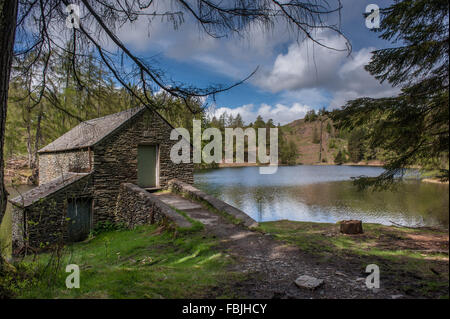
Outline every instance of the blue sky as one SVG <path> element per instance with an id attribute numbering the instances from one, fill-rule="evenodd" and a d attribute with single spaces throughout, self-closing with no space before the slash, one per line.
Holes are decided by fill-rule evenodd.
<path id="1" fill-rule="evenodd" d="M 393 95 L 399 92 L 387 84 L 381 85 L 362 68 L 369 60 L 373 50 L 389 46 L 390 44 L 378 38 L 378 34 L 366 28 L 363 14 L 367 5 L 373 3 L 382 8 L 388 6 L 392 1 L 369 0 L 343 0 L 342 21 L 342 30 L 352 44 L 353 51 L 351 56 L 326 49 L 313 44 L 309 41 L 298 41 L 295 35 L 289 33 L 282 27 L 276 25 L 272 31 L 268 33 L 256 27 L 249 30 L 244 38 L 234 37 L 223 39 L 213 39 L 200 32 L 198 27 L 188 19 L 175 31 L 170 22 L 154 20 L 150 26 L 146 20 L 139 20 L 132 25 L 127 25 L 118 31 L 119 37 L 141 57 L 156 60 L 160 68 L 167 71 L 172 79 L 197 86 L 203 87 L 212 83 L 230 84 L 244 78 L 258 66 L 258 71 L 248 82 L 229 91 L 216 96 L 216 102 L 211 104 L 211 114 L 219 115 L 224 112 L 235 114 L 240 113 L 246 122 L 251 122 L 259 114 L 267 121 L 270 117 L 277 123 L 285 124 L 302 117 L 307 110 L 324 107 L 332 109 L 342 106 L 347 100 L 363 96 L 379 97 Z M 322 41 L 335 47 L 345 48 L 343 40 L 333 33 L 320 33 L 315 36 Z"/>

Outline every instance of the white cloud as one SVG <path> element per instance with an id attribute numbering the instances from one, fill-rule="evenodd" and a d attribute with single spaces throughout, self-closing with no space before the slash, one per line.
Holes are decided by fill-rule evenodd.
<path id="1" fill-rule="evenodd" d="M 243 33 L 244 37 L 234 34 L 224 38 L 214 38 L 206 35 L 189 14 L 185 14 L 183 23 L 175 30 L 172 21 L 156 19 L 149 23 L 147 18 L 141 17 L 132 24 L 128 23 L 122 26 L 118 31 L 118 35 L 121 40 L 139 54 L 157 53 L 174 60 L 185 62 L 196 62 L 212 71 L 226 75 L 233 79 L 241 79 L 247 76 L 259 65 L 264 65 L 272 63 L 278 52 L 278 46 L 292 40 L 291 35 L 283 29 L 281 25 L 275 24 L 271 32 L 256 22 L 250 22 Z M 178 11 L 177 7 L 171 8 L 170 1 L 158 3 L 157 12 Z"/>
<path id="2" fill-rule="evenodd" d="M 211 115 L 218 117 L 224 113 L 230 114 L 234 116 L 240 114 L 246 124 L 248 124 L 255 121 L 256 118 L 259 114 L 265 121 L 272 119 L 276 125 L 279 123 L 283 125 L 291 122 L 294 120 L 304 117 L 307 111 L 311 109 L 310 106 L 294 103 L 290 106 L 278 103 L 273 106 L 264 103 L 257 107 L 251 103 L 234 108 L 222 107 L 213 110 Z"/>
<path id="3" fill-rule="evenodd" d="M 316 88 L 321 86 L 321 84 L 330 82 L 336 79 L 336 75 L 340 63 L 346 55 L 344 52 L 338 52 L 319 46 L 312 46 L 310 41 L 305 41 L 301 43 L 294 43 L 290 45 L 286 54 L 279 54 L 270 70 L 262 73 L 253 81 L 262 88 L 275 92 L 308 88 Z M 326 45 L 337 48 L 342 47 L 342 42 L 337 36 L 327 38 Z"/>
<path id="4" fill-rule="evenodd" d="M 308 88 L 292 91 L 282 91 L 281 96 L 280 103 L 285 104 L 299 103 L 308 105 L 313 106 L 316 108 L 326 106 L 330 103 L 330 98 L 329 93 L 325 90 L 318 88 Z"/>
<path id="5" fill-rule="evenodd" d="M 290 44 L 287 54 L 279 54 L 269 71 L 265 71 L 256 78 L 254 83 L 260 87 L 273 93 L 280 92 L 291 97 L 298 96 L 299 100 L 305 103 L 301 94 L 308 91 L 310 100 L 322 101 L 328 99 L 324 95 L 326 90 L 332 96 L 328 107 L 332 109 L 343 105 L 347 100 L 365 96 L 378 97 L 395 95 L 400 91 L 386 83 L 381 84 L 363 68 L 369 62 L 374 48 L 363 48 L 348 57 L 345 52 L 330 51 L 329 49 L 315 45 L 314 50 L 308 45 L 308 41 L 300 43 Z M 344 40 L 336 36 L 331 36 L 324 41 L 327 45 L 338 48 L 343 46 Z"/>
<path id="6" fill-rule="evenodd" d="M 310 41 L 294 41 L 291 34 L 286 30 L 285 25 L 276 23 L 271 32 L 256 23 L 250 23 L 247 27 L 245 37 L 234 36 L 227 38 L 216 39 L 204 34 L 198 26 L 188 14 L 183 23 L 176 31 L 170 21 L 155 19 L 150 24 L 146 18 L 141 18 L 132 25 L 128 24 L 119 30 L 119 36 L 123 42 L 142 54 L 156 53 L 175 60 L 185 62 L 193 62 L 214 72 L 223 74 L 234 80 L 242 79 L 253 71 L 256 66 L 260 66 L 260 71 L 248 81 L 262 90 L 280 94 L 280 103 L 271 107 L 274 113 L 278 105 L 285 106 L 290 105 L 289 109 L 296 105 L 309 105 L 315 108 L 327 106 L 331 109 L 341 106 L 348 100 L 364 96 L 379 97 L 393 95 L 399 92 L 388 84 L 381 84 L 363 69 L 370 60 L 373 48 L 369 47 L 355 51 L 349 58 L 346 51 L 338 52 L 314 44 Z M 335 34 L 318 32 L 314 37 L 329 47 L 346 49 L 345 40 Z M 355 0 L 345 6 L 349 9 L 346 14 L 346 19 L 362 19 Z M 169 1 L 159 2 L 158 12 L 179 10 Z"/>
<path id="7" fill-rule="evenodd" d="M 266 104 L 262 104 L 258 111 L 258 115 L 261 115 L 266 122 L 268 119 L 272 118 L 277 125 L 277 123 L 286 124 L 296 119 L 303 118 L 307 111 L 311 109 L 311 107 L 297 103 L 293 103 L 290 107 L 282 104 L 277 104 L 273 107 Z"/>

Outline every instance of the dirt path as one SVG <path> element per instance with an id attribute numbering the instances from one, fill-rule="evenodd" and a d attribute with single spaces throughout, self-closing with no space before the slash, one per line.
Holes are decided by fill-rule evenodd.
<path id="1" fill-rule="evenodd" d="M 249 298 L 389 298 L 398 297 L 401 293 L 391 288 L 383 288 L 383 282 L 380 289 L 370 290 L 365 285 L 365 278 L 367 274 L 363 273 L 360 265 L 340 264 L 342 268 L 333 263 L 321 263 L 304 253 L 295 246 L 287 245 L 273 239 L 271 235 L 265 235 L 231 223 L 221 216 L 211 212 L 198 203 L 186 199 L 178 195 L 164 193 L 158 195 L 160 199 L 169 205 L 185 212 L 192 218 L 202 222 L 205 226 L 207 232 L 215 235 L 221 242 L 221 248 L 238 261 L 231 266 L 231 271 L 247 273 L 249 279 L 236 285 L 235 290 L 238 295 L 245 296 Z M 302 275 L 308 275 L 324 280 L 324 284 L 320 287 L 313 291 L 299 288 L 295 285 L 294 280 Z"/>

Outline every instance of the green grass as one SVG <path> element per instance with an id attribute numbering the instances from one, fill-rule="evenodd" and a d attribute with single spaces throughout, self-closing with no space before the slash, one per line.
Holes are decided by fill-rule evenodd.
<path id="1" fill-rule="evenodd" d="M 420 177 L 423 179 L 429 178 L 430 179 L 439 179 L 439 176 L 443 175 L 441 174 L 443 173 L 439 170 L 435 169 L 422 169 L 420 172 Z"/>
<path id="2" fill-rule="evenodd" d="M 8 257 L 11 256 L 11 252 L 12 248 L 11 243 L 11 236 L 12 216 L 10 210 L 7 210 L 1 222 L 0 227 L 0 249 L 3 255 Z"/>
<path id="3" fill-rule="evenodd" d="M 350 253 L 365 256 L 375 255 L 378 256 L 404 256 L 419 257 L 421 254 L 409 249 L 396 249 L 396 247 L 386 247 L 378 248 L 382 244 L 387 243 L 387 240 L 398 240 L 407 239 L 408 235 L 435 234 L 439 235 L 446 233 L 443 231 L 428 229 L 417 229 L 387 226 L 376 224 L 363 224 L 364 234 L 359 236 L 350 236 L 339 233 L 339 225 L 327 223 L 299 222 L 283 220 L 281 221 L 260 223 L 260 230 L 266 233 L 271 233 L 278 239 L 283 240 L 298 246 L 303 250 L 319 256 L 329 252 L 340 254 Z M 449 257 L 447 254 L 437 254 L 443 258 Z"/>
<path id="4" fill-rule="evenodd" d="M 364 234 L 356 236 L 340 234 L 338 224 L 295 222 L 283 220 L 283 221 L 260 223 L 259 231 L 272 234 L 275 238 L 297 246 L 303 251 L 313 257 L 320 263 L 328 264 L 339 261 L 344 265 L 357 265 L 363 270 L 366 265 L 373 263 L 379 265 L 385 275 L 398 283 L 406 293 L 413 293 L 432 297 L 448 295 L 449 280 L 448 265 L 448 244 L 447 252 L 429 251 L 413 246 L 421 240 L 414 240 L 423 236 L 430 236 L 435 240 L 439 240 L 443 243 L 448 240 L 448 232 L 429 229 L 416 229 L 387 226 L 376 224 L 363 224 Z M 432 270 L 437 270 L 439 274 L 435 274 Z M 413 277 L 414 281 L 409 283 Z"/>
<path id="5" fill-rule="evenodd" d="M 181 233 L 187 233 L 196 232 L 202 230 L 204 230 L 204 225 L 200 222 L 194 219 L 193 219 L 189 216 L 185 212 L 175 208 L 176 207 L 171 207 L 171 208 L 184 217 L 190 222 L 192 226 L 188 228 L 182 228 L 178 227 L 177 231 Z"/>
<path id="6" fill-rule="evenodd" d="M 19 297 L 26 298 L 195 298 L 208 297 L 214 289 L 214 297 L 235 297 L 230 287 L 236 281 L 242 279 L 241 275 L 224 271 L 231 261 L 228 256 L 215 249 L 217 241 L 199 229 L 181 233 L 162 231 L 156 225 L 139 227 L 134 230 L 115 231 L 101 234 L 88 241 L 67 246 L 61 259 L 61 268 L 52 274 L 44 273 L 37 284 L 22 290 Z M 66 289 L 64 280 L 68 274 L 64 272 L 66 264 L 78 264 L 81 271 L 79 289 Z M 41 254 L 35 263 L 40 274 L 51 259 L 50 254 Z"/>

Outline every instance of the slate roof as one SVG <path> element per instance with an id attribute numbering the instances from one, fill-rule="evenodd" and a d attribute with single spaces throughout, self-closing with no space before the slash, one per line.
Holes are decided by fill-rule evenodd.
<path id="1" fill-rule="evenodd" d="M 146 108 L 144 107 L 136 107 L 138 108 L 129 109 L 121 112 L 98 118 L 89 120 L 81 123 L 49 144 L 38 151 L 39 153 L 60 151 L 77 149 L 89 147 L 94 145 L 109 135 L 133 117 Z"/>
<path id="2" fill-rule="evenodd" d="M 86 176 L 90 175 L 90 173 L 73 173 L 69 172 L 60 177 L 56 178 L 49 182 L 41 185 L 30 190 L 14 198 L 9 200 L 13 204 L 20 207 L 27 207 L 35 203 L 41 199 L 59 190 L 60 190 L 76 181 L 77 181 Z"/>

